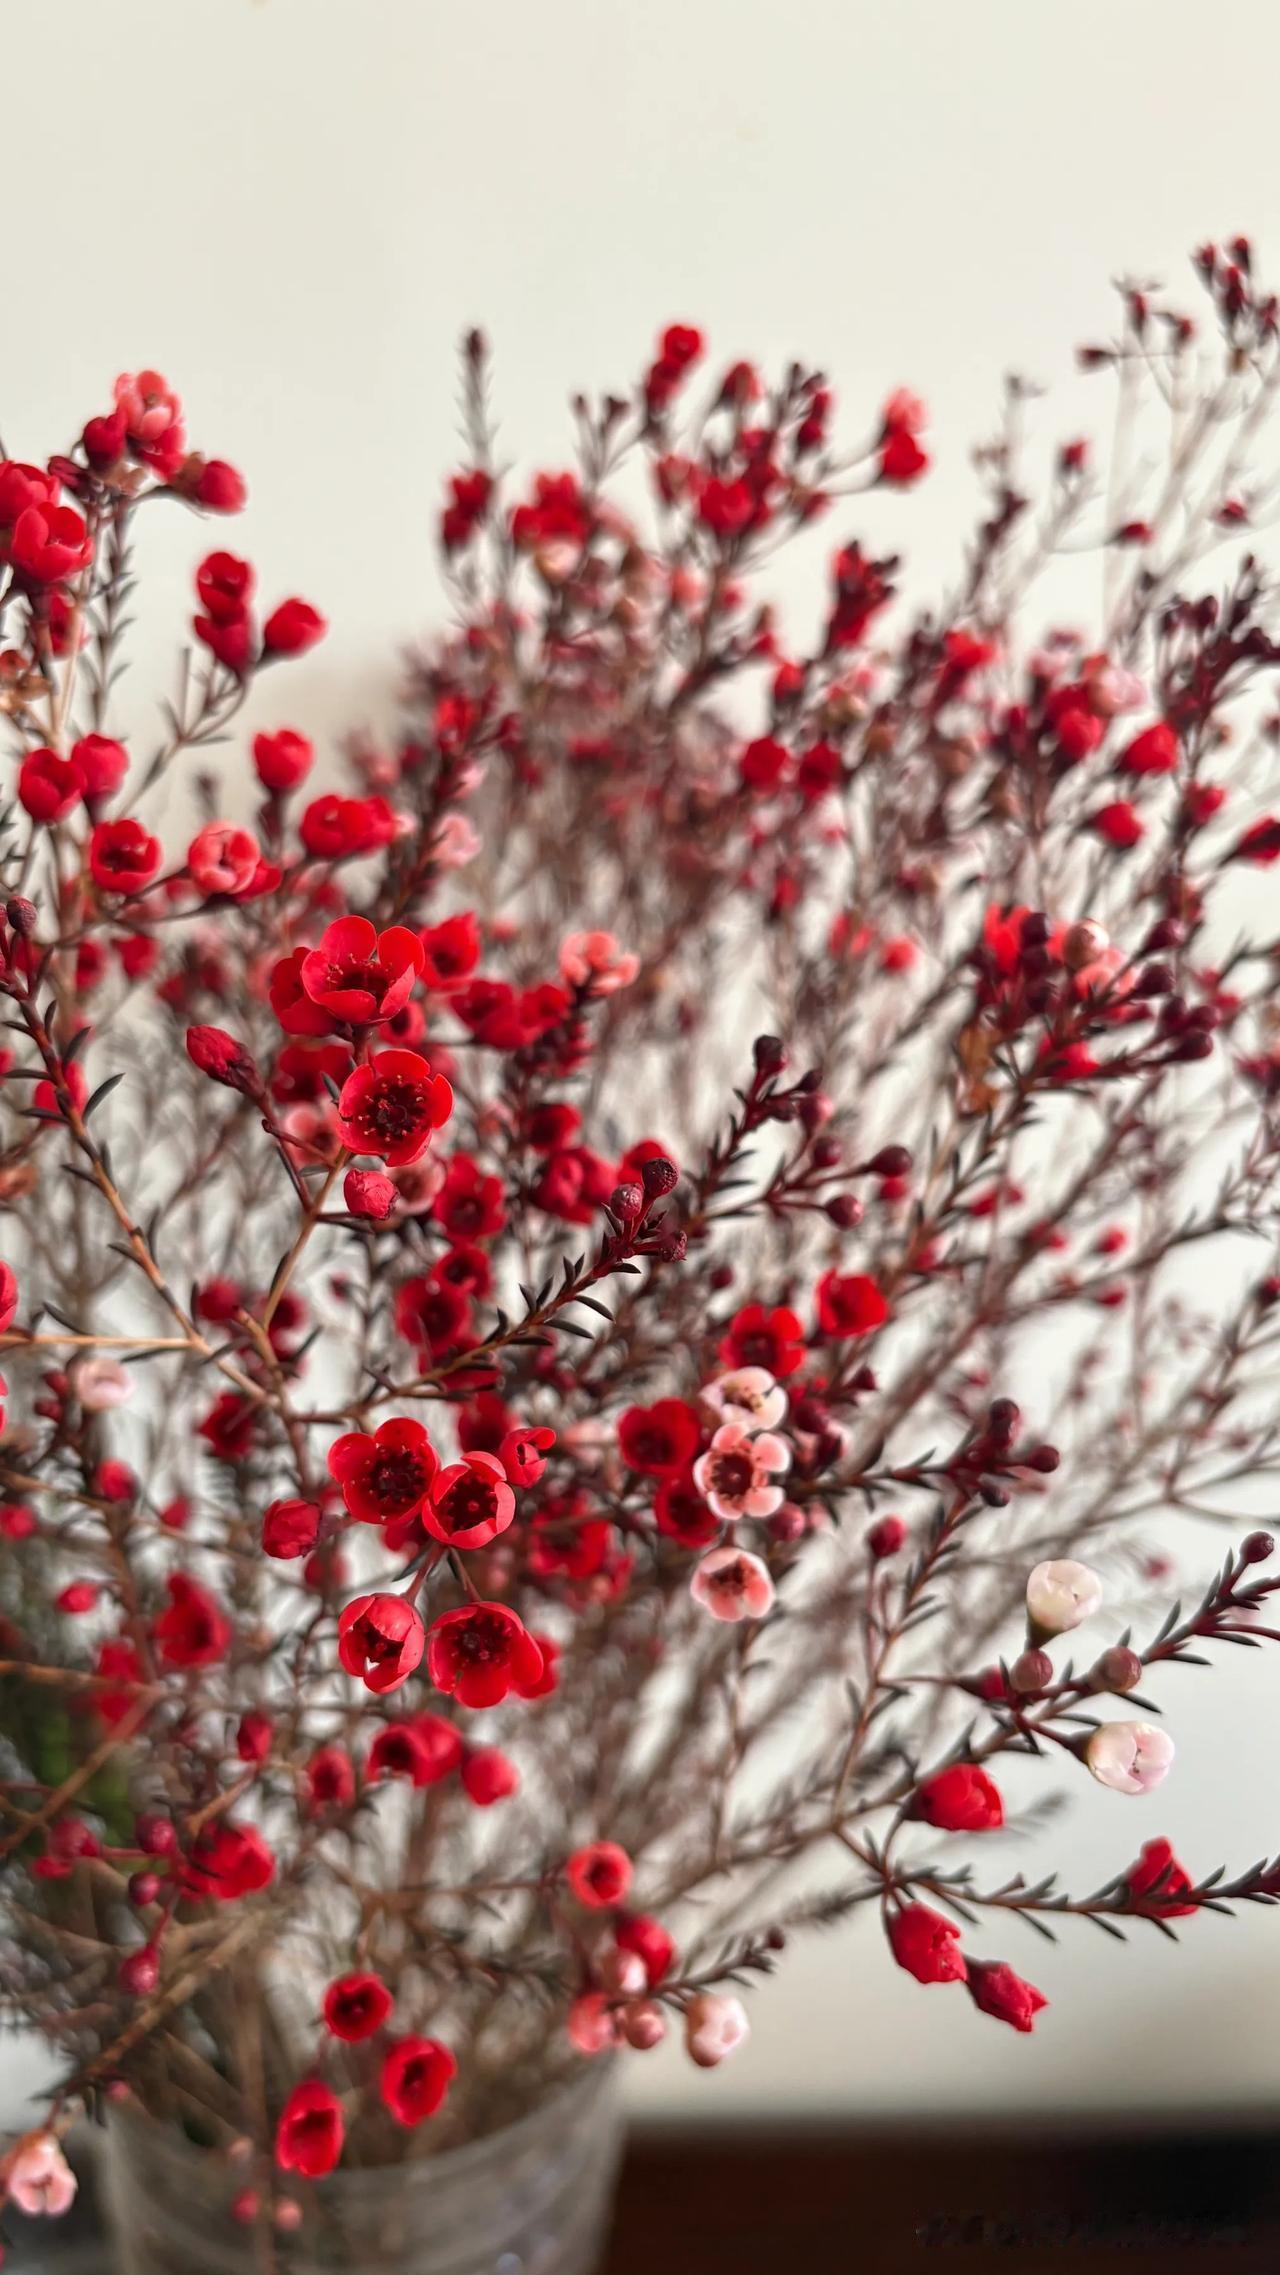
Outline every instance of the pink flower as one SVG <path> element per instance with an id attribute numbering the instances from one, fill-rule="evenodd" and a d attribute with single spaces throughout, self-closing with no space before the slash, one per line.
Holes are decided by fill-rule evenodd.
<path id="1" fill-rule="evenodd" d="M 736 1425 L 746 1433 L 773 1430 L 783 1419 L 787 1410 L 787 1393 L 768 1370 L 761 1366 L 746 1366 L 721 1376 L 704 1387 L 700 1395 L 703 1403 L 723 1423 Z"/>
<path id="2" fill-rule="evenodd" d="M 633 982 L 639 970 L 639 958 L 635 954 L 621 950 L 613 935 L 606 931 L 589 931 L 569 935 L 563 942 L 560 953 L 560 969 L 562 977 L 570 986 L 589 989 L 591 995 L 602 996 L 621 990 Z"/>
<path id="3" fill-rule="evenodd" d="M 765 1565 L 757 1556 L 730 1546 L 713 1549 L 699 1564 L 691 1577 L 690 1589 L 694 1599 L 713 1617 L 726 1623 L 763 1618 L 772 1606 L 775 1596 L 774 1585 Z"/>
<path id="4" fill-rule="evenodd" d="M 481 849 L 481 841 L 474 827 L 465 815 L 454 812 L 445 816 L 438 828 L 432 842 L 432 858 L 437 866 L 445 870 L 463 868 L 476 859 Z"/>
<path id="5" fill-rule="evenodd" d="M 694 1464 L 694 1480 L 715 1515 L 727 1522 L 742 1518 L 761 1519 L 774 1513 L 784 1499 L 784 1488 L 772 1480 L 790 1469 L 790 1452 L 783 1440 L 768 1432 L 754 1436 L 737 1421 L 726 1421 L 715 1433 L 709 1449 Z"/>
<path id="6" fill-rule="evenodd" d="M 735 1997 L 704 1993 L 691 1998 L 685 2009 L 685 2044 L 690 2057 L 699 2067 L 712 2068 L 736 2052 L 749 2036 L 748 2018 L 741 2001 Z"/>
<path id="7" fill-rule="evenodd" d="M 1164 1730 L 1146 1721 L 1120 1721 L 1101 1724 L 1089 1737 L 1084 1754 L 1085 1763 L 1097 1781 L 1113 1790 L 1130 1795 L 1146 1793 L 1161 1783 L 1167 1774 L 1175 1754 L 1174 1742 Z"/>
<path id="8" fill-rule="evenodd" d="M 77 2193 L 77 2182 L 54 2135 L 48 2132 L 34 2132 L 21 2139 L 0 2167 L 0 2183 L 4 2197 L 28 2217 L 44 2216 L 59 2217 L 68 2210 Z"/>

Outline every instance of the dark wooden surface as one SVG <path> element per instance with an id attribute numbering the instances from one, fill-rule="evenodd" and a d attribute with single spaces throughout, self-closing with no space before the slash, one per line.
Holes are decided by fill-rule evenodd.
<path id="1" fill-rule="evenodd" d="M 1121 2275 L 1280 2275 L 1280 2107 L 1274 2129 L 1224 2131 L 1209 2124 L 1175 2134 L 1038 2130 L 1035 2134 L 768 2131 L 639 2136 L 627 2154 L 607 2275 L 851 2275 Z"/>
<path id="2" fill-rule="evenodd" d="M 633 2135 L 624 2164 L 612 2241 L 602 2275 L 1016 2275 L 1280 2275 L 1280 2105 L 1274 2126 L 1227 2129 L 1209 2122 L 1172 2133 L 1113 2126 L 1103 2133 L 1063 2127 L 1030 2131 L 741 2129 Z M 12 2223 L 20 2234 L 5 2275 L 109 2275 L 86 2187 L 77 2215 L 66 2222 Z"/>

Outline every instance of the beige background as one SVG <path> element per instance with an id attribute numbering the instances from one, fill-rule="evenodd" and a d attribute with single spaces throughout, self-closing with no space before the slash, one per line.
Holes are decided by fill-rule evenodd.
<path id="1" fill-rule="evenodd" d="M 1063 383 L 1054 434 L 1099 424 L 1104 395 L 1072 376 L 1069 349 L 1109 323 L 1108 277 L 1122 270 L 1182 280 L 1191 243 L 1248 227 L 1280 263 L 1274 118 L 1280 36 L 1271 7 L 1161 0 L 976 0 L 967 7 L 850 0 L 363 0 L 11 0 L 4 12 L 7 314 L 0 431 L 14 456 L 37 457 L 71 438 L 121 368 L 157 363 L 188 398 L 192 440 L 244 466 L 253 500 L 233 539 L 258 562 L 266 595 L 301 590 L 331 615 L 333 638 L 291 677 L 285 706 L 259 715 L 325 733 L 386 715 L 394 654 L 436 606 L 431 530 L 454 432 L 454 341 L 480 319 L 495 339 L 507 447 L 560 463 L 567 389 L 625 379 L 669 318 L 700 321 L 721 356 L 812 357 L 833 373 L 854 435 L 890 386 L 907 380 L 933 405 L 937 476 L 909 501 L 877 501 L 848 525 L 906 545 L 926 582 L 947 580 L 973 493 L 965 446 L 989 426 L 1004 368 Z M 870 1922 L 793 1955 L 781 1984 L 755 1995 L 753 2046 L 713 2080 L 666 2055 L 631 2066 L 637 2101 L 713 2114 L 746 2107 L 959 2110 L 1270 2100 L 1277 2091 L 1280 1919 L 1260 1911 L 1244 1922 L 1194 1921 L 1179 1951 L 1154 1937 L 1124 1953 L 1080 1925 L 1051 1953 L 1023 1933 L 1005 1946 L 1055 2001 L 1030 2043 L 917 1986 L 885 1961 Z M 1179 1670 L 1164 1691 L 1182 1758 L 1157 1802 L 1133 1803 L 1090 1789 L 1045 1843 L 1080 1889 L 1098 1884 L 1152 1832 L 1169 1831 L 1195 1869 L 1280 1846 L 1279 1667 L 1241 1653 L 1216 1681 Z M 201 532 L 179 515 L 147 538 L 155 620 L 177 639 Z M 129 697 L 140 728 L 158 682 L 141 659 Z M 6 2048 L 4 2101 L 28 2088 L 31 2061 Z M 1176 1543 L 1190 1573 L 1213 1563 L 1219 1539 Z"/>

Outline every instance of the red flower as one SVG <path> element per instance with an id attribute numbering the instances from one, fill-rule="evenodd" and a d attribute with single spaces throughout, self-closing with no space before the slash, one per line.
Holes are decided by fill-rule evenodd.
<path id="1" fill-rule="evenodd" d="M 378 1976 L 368 1972 L 354 1972 L 336 1980 L 326 1988 L 323 2003 L 324 2022 L 331 2034 L 345 2043 L 358 2043 L 375 2034 L 386 2022 L 393 2010 L 394 2001 L 390 1992 Z"/>
<path id="2" fill-rule="evenodd" d="M 803 1363 L 805 1354 L 805 1331 L 799 1316 L 790 1308 L 781 1306 L 770 1309 L 756 1301 L 738 1311 L 719 1347 L 718 1357 L 726 1367 L 761 1366 L 781 1380 L 796 1372 Z"/>
<path id="3" fill-rule="evenodd" d="M 97 823 L 91 834 L 89 848 L 89 866 L 95 883 L 104 891 L 129 894 L 142 890 L 155 876 L 161 864 L 162 850 L 159 841 L 148 833 L 140 822 L 129 816 Z"/>
<path id="4" fill-rule="evenodd" d="M 314 760 L 314 747 L 305 736 L 289 728 L 282 728 L 273 733 L 260 733 L 255 736 L 252 747 L 255 769 L 264 787 L 274 795 L 283 795 L 298 787 L 310 770 Z"/>
<path id="5" fill-rule="evenodd" d="M 1145 833 L 1145 827 L 1132 804 L 1124 800 L 1109 802 L 1089 816 L 1084 825 L 1094 831 L 1116 849 L 1127 850 L 1136 845 Z"/>
<path id="6" fill-rule="evenodd" d="M 159 372 L 148 369 L 135 374 L 123 374 L 115 381 L 114 402 L 132 453 L 167 479 L 177 470 L 186 449 L 180 400 Z"/>
<path id="7" fill-rule="evenodd" d="M 448 1280 L 438 1277 L 438 1270 L 430 1277 L 413 1277 L 403 1282 L 395 1293 L 394 1316 L 398 1332 L 426 1352 L 439 1353 L 454 1349 L 469 1328 L 471 1313 L 466 1294 Z"/>
<path id="8" fill-rule="evenodd" d="M 578 548 L 585 544 L 591 529 L 590 516 L 575 473 L 541 474 L 535 477 L 533 502 L 516 508 L 512 516 L 511 526 L 514 542 L 525 550 L 559 540 Z"/>
<path id="9" fill-rule="evenodd" d="M 790 768 L 791 756 L 786 746 L 772 737 L 767 736 L 748 742 L 740 759 L 740 779 L 747 788 L 765 794 L 775 793 L 780 787 Z"/>
<path id="10" fill-rule="evenodd" d="M 340 1662 L 347 1673 L 358 1676 L 372 1692 L 384 1694 L 400 1687 L 420 1664 L 425 1646 L 425 1630 L 416 1608 L 403 1597 L 386 1591 L 358 1596 L 345 1606 L 338 1620 L 338 1646 Z"/>
<path id="11" fill-rule="evenodd" d="M 159 1659 L 166 1666 L 181 1669 L 213 1664 L 225 1657 L 232 1635 L 231 1623 L 212 1595 L 189 1577 L 180 1573 L 171 1575 L 166 1582 L 171 1606 L 153 1621 L 151 1631 Z"/>
<path id="12" fill-rule="evenodd" d="M 255 572 L 250 564 L 224 550 L 214 550 L 199 564 L 195 578 L 197 593 L 205 615 L 214 624 L 235 624 L 242 619 L 252 598 L 255 584 Z"/>
<path id="13" fill-rule="evenodd" d="M 341 2106 L 333 2091 L 316 2079 L 298 2084 L 288 2096 L 278 2122 L 275 2147 L 275 2161 L 280 2168 L 314 2180 L 333 2171 L 341 2158 L 344 2140 L 344 2121 Z"/>
<path id="14" fill-rule="evenodd" d="M 440 992 L 449 992 L 470 977 L 479 961 L 481 945 L 478 921 L 474 913 L 467 911 L 444 920 L 437 925 L 425 928 L 418 935 L 424 958 L 423 976 L 426 986 Z"/>
<path id="15" fill-rule="evenodd" d="M 336 1440 L 327 1457 L 329 1473 L 340 1486 L 348 1512 L 362 1522 L 375 1524 L 410 1518 L 421 1511 L 440 1463 L 425 1429 L 416 1421 L 398 1418 L 382 1424 L 376 1433 L 351 1432 Z"/>
<path id="16" fill-rule="evenodd" d="M 1244 831 L 1227 858 L 1246 860 L 1259 867 L 1270 866 L 1280 855 L 1280 819 L 1267 815 Z"/>
<path id="17" fill-rule="evenodd" d="M 296 598 L 290 598 L 280 604 L 267 619 L 263 629 L 263 645 L 267 655 L 295 655 L 305 652 L 323 637 L 327 629 L 326 620 L 312 605 Z"/>
<path id="18" fill-rule="evenodd" d="M 0 1332 L 7 1330 L 11 1325 L 16 1314 L 19 1297 L 19 1283 L 11 1266 L 6 1263 L 0 1263 Z"/>
<path id="19" fill-rule="evenodd" d="M 656 1401 L 651 1407 L 629 1407 L 619 1418 L 617 1432 L 619 1453 L 633 1470 L 660 1476 L 671 1476 L 686 1471 L 699 1446 L 700 1430 L 697 1415 L 687 1403 L 674 1397 Z"/>
<path id="20" fill-rule="evenodd" d="M 474 1806 L 488 1808 L 511 1796 L 519 1789 L 520 1779 L 516 1766 L 499 1748 L 490 1746 L 466 1750 L 461 1763 L 461 1782 L 467 1796 Z"/>
<path id="21" fill-rule="evenodd" d="M 366 1774 L 371 1783 L 390 1777 L 405 1777 L 415 1789 L 440 1783 L 461 1765 L 464 1742 L 455 1727 L 438 1715 L 424 1713 L 405 1720 L 386 1723 L 371 1743 L 366 1761 Z"/>
<path id="22" fill-rule="evenodd" d="M 128 770 L 128 754 L 116 739 L 94 733 L 82 737 L 73 744 L 71 757 L 83 776 L 85 799 L 106 797 L 115 793 L 123 782 Z"/>
<path id="23" fill-rule="evenodd" d="M 566 1877 L 573 1893 L 584 1906 L 595 1909 L 612 1909 L 624 1902 L 633 1878 L 633 1865 L 625 1850 L 615 1842 L 604 1840 L 591 1843 L 573 1852 L 565 1865 Z"/>
<path id="24" fill-rule="evenodd" d="M 227 822 L 210 822 L 199 831 L 188 849 L 187 866 L 193 882 L 205 896 L 223 895 L 236 896 L 244 894 L 255 880 L 261 861 L 258 843 L 250 831 Z"/>
<path id="25" fill-rule="evenodd" d="M 314 1503 L 295 1498 L 277 1500 L 271 1503 L 264 1514 L 262 1526 L 262 1546 L 267 1556 L 280 1560 L 293 1560 L 310 1554 L 316 1545 L 322 1512 Z"/>
<path id="26" fill-rule="evenodd" d="M 408 2035 L 392 2044 L 382 2065 L 379 2089 L 383 2103 L 399 2124 L 410 2128 L 435 2115 L 443 2104 L 457 2067 L 453 2054 L 440 2041 Z"/>
<path id="27" fill-rule="evenodd" d="M 635 1954 L 644 1965 L 648 1988 L 654 1989 L 670 1971 L 676 1957 L 676 1947 L 673 1939 L 660 1921 L 649 1914 L 622 1914 L 613 1925 L 614 1939 L 619 1950 Z"/>
<path id="28" fill-rule="evenodd" d="M 423 966 L 423 953 L 416 934 L 400 925 L 378 933 L 372 923 L 360 916 L 347 916 L 328 926 L 317 948 L 304 954 L 299 969 L 300 982 L 309 1000 L 329 1015 L 329 1024 L 365 1025 L 393 1018 L 406 1003 Z"/>
<path id="29" fill-rule="evenodd" d="M 556 1432 L 548 1427 L 526 1427 L 517 1428 L 504 1434 L 498 1448 L 498 1457 L 509 1480 L 513 1485 L 528 1486 L 539 1481 L 546 1469 L 546 1454 L 555 1443 Z"/>
<path id="30" fill-rule="evenodd" d="M 241 511 L 247 499 L 247 487 L 239 471 L 227 462 L 219 459 L 191 459 L 183 471 L 181 488 L 209 512 L 232 513 Z"/>
<path id="31" fill-rule="evenodd" d="M 465 1454 L 460 1462 L 441 1469 L 432 1482 L 429 1500 L 422 1512 L 423 1527 L 434 1537 L 457 1549 L 475 1549 L 486 1545 L 510 1527 L 515 1513 L 515 1498 L 501 1461 L 481 1450 Z"/>
<path id="32" fill-rule="evenodd" d="M 1028 2033 L 1033 2029 L 1035 2014 L 1048 2004 L 1044 1994 L 1023 1979 L 1005 1962 L 987 1962 L 972 1958 L 968 1960 L 967 1987 L 976 2006 L 983 2012 L 1007 2023 L 1020 2032 Z"/>
<path id="33" fill-rule="evenodd" d="M 73 509 L 63 506 L 29 507 L 19 514 L 9 542 L 9 558 L 15 573 L 31 586 L 59 583 L 76 573 L 89 560 L 92 548 L 84 520 Z"/>
<path id="34" fill-rule="evenodd" d="M 233 1901 L 266 1888 L 274 1878 L 275 1860 L 262 1835 L 252 1826 L 235 1826 L 223 1818 L 207 1826 L 196 1839 L 186 1859 L 182 1875 L 182 1892 L 191 1897 L 207 1897 L 222 1901 Z"/>
<path id="35" fill-rule="evenodd" d="M 520 1692 L 525 1684 L 537 1685 L 543 1672 L 543 1654 L 537 1642 L 528 1633 L 517 1615 L 504 1603 L 478 1602 L 441 1615 L 433 1624 L 427 1638 L 427 1666 L 433 1684 L 444 1693 L 456 1695 L 461 1704 L 474 1709 L 499 1704 L 513 1687 Z"/>
<path id="36" fill-rule="evenodd" d="M 1167 721 L 1161 720 L 1141 732 L 1128 743 L 1116 761 L 1117 771 L 1140 776 L 1164 774 L 1176 770 L 1180 756 L 1180 746 L 1177 734 Z"/>
<path id="37" fill-rule="evenodd" d="M 879 459 L 879 480 L 894 486 L 910 486 L 928 470 L 930 460 L 913 435 L 903 431 L 895 431 L 887 435 L 881 445 Z"/>
<path id="38" fill-rule="evenodd" d="M 475 1241 L 498 1234 L 505 1222 L 502 1181 L 496 1176 L 482 1173 L 471 1155 L 457 1153 L 449 1160 L 444 1183 L 434 1205 L 434 1216 L 452 1241 Z"/>
<path id="39" fill-rule="evenodd" d="M 1166 1837 L 1156 1837 L 1144 1843 L 1137 1859 L 1125 1877 L 1134 1910 L 1166 1918 L 1193 1916 L 1198 1908 L 1197 1904 L 1180 1902 L 1179 1898 L 1194 1886 L 1191 1878 L 1174 1854 L 1172 1845 Z"/>
<path id="40" fill-rule="evenodd" d="M 376 1053 L 369 1063 L 356 1068 L 342 1088 L 338 1106 L 343 1143 L 354 1153 L 378 1155 L 394 1168 L 417 1160 L 427 1147 L 435 1130 L 449 1120 L 453 1103 L 452 1088 L 444 1078 L 433 1074 L 428 1060 L 409 1050 L 392 1049 Z"/>
<path id="41" fill-rule="evenodd" d="M 958 1763 L 941 1770 L 922 1782 L 917 1792 L 911 1813 L 938 1829 L 949 1831 L 978 1832 L 997 1829 L 1005 1823 L 1001 1796 L 993 1781 L 980 1766 Z"/>
<path id="42" fill-rule="evenodd" d="M 863 1274 L 842 1275 L 830 1270 L 819 1280 L 816 1291 L 818 1325 L 822 1334 L 831 1339 L 854 1339 L 870 1333 L 889 1317 L 889 1309 L 886 1299 L 874 1280 Z"/>
<path id="43" fill-rule="evenodd" d="M 912 1904 L 894 1914 L 888 1925 L 888 1939 L 896 1962 L 923 1984 L 963 1981 L 967 1978 L 966 1959 L 957 1945 L 961 1930 L 958 1925 L 922 1904 Z"/>
<path id="44" fill-rule="evenodd" d="M 350 1756 L 339 1745 L 328 1745 L 317 1749 L 304 1765 L 303 1774 L 312 1811 L 347 1810 L 355 1799 L 356 1785 L 355 1772 Z"/>
<path id="45" fill-rule="evenodd" d="M 85 789 L 84 778 L 78 763 L 47 748 L 39 748 L 29 753 L 20 765 L 17 787 L 19 801 L 28 815 L 37 822 L 48 824 L 64 819 L 79 804 Z"/>
<path id="46" fill-rule="evenodd" d="M 694 1484 L 690 1473 L 664 1479 L 655 1497 L 654 1514 L 658 1530 L 687 1549 L 694 1550 L 709 1546 L 721 1536 L 722 1524 Z"/>

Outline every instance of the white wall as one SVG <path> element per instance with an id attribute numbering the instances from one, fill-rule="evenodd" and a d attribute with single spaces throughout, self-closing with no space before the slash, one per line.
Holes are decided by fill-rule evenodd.
<path id="1" fill-rule="evenodd" d="M 668 318 L 702 322 L 720 353 L 812 357 L 833 373 L 855 433 L 889 385 L 907 380 L 934 404 L 937 478 L 860 526 L 894 534 L 939 582 L 965 524 L 967 442 L 988 426 L 1003 369 L 1065 380 L 1061 431 L 1102 419 L 1102 399 L 1069 374 L 1069 349 L 1109 322 L 1108 278 L 1124 269 L 1177 279 L 1197 238 L 1251 229 L 1280 266 L 1274 108 L 1280 29 L 1266 0 L 1204 10 L 1192 0 L 880 0 L 301 0 L 13 0 L 5 13 L 6 331 L 0 429 L 12 454 L 34 458 L 70 439 L 121 368 L 156 363 L 187 396 L 192 440 L 244 466 L 252 509 L 236 531 L 270 594 L 302 590 L 332 617 L 331 641 L 292 676 L 283 717 L 321 732 L 385 713 L 390 661 L 434 605 L 431 534 L 443 470 L 453 461 L 454 341 L 476 319 L 495 339 L 506 443 L 559 462 L 566 391 L 625 379 Z M 780 1985 L 756 1995 L 754 2047 L 713 2081 L 666 2057 L 634 2067 L 637 2097 L 649 2107 L 919 2109 L 1273 2100 L 1280 1921 L 1261 1911 L 1242 1922 L 1193 1921 L 1178 1952 L 1154 1937 L 1124 1953 L 1081 1925 L 1051 1954 L 1025 1935 L 1007 1945 L 1055 2001 L 1029 2043 L 923 1991 L 887 1964 L 870 1925 L 796 1953 Z M 1243 1653 L 1221 1683 L 1179 1671 L 1168 1685 L 1183 1758 L 1157 1809 L 1090 1792 L 1048 1844 L 1091 1887 L 1151 1830 L 1174 1834 L 1194 1869 L 1280 1844 L 1274 1763 L 1277 1668 Z M 201 534 L 177 516 L 147 542 L 176 638 Z M 1179 1546 L 1192 1571 L 1219 1553 L 1213 1538 Z M 7 2099 L 23 2090 L 25 2066 L 9 2055 Z"/>

